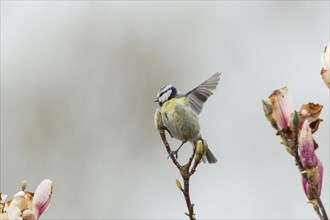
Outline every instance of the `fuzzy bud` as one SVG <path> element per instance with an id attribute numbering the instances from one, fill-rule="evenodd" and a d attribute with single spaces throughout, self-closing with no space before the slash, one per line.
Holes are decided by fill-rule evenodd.
<path id="1" fill-rule="evenodd" d="M 183 190 L 182 186 L 179 180 L 177 178 L 176 180 L 176 185 L 182 192 Z"/>
<path id="2" fill-rule="evenodd" d="M 317 160 L 315 153 L 314 141 L 312 135 L 311 129 L 307 120 L 305 120 L 298 135 L 298 141 L 299 153 L 300 159 L 302 164 L 305 169 L 310 169 L 315 168 Z"/>
<path id="3" fill-rule="evenodd" d="M 288 127 L 290 123 L 290 118 L 293 111 L 293 102 L 291 96 L 287 87 L 283 87 L 283 88 L 273 91 L 273 92 L 269 97 L 269 99 L 272 105 L 272 117 L 275 121 L 279 130 L 281 130 Z"/>
<path id="4" fill-rule="evenodd" d="M 203 158 L 204 155 L 206 151 L 205 150 L 203 145 L 203 141 L 202 140 L 198 140 L 196 144 L 196 155 L 195 160 L 198 161 L 202 158 Z"/>
<path id="5" fill-rule="evenodd" d="M 314 169 L 306 171 L 308 172 L 307 178 L 311 178 L 314 185 L 317 191 L 319 197 L 321 194 L 322 185 L 323 171 L 323 166 L 320 160 L 317 159 L 317 165 Z M 304 178 L 306 177 L 302 177 L 302 183 L 304 191 L 308 199 L 311 200 L 315 199 L 310 188 L 308 184 L 308 181 Z"/>
<path id="6" fill-rule="evenodd" d="M 299 123 L 300 125 L 300 120 L 299 115 L 297 111 L 294 111 L 292 119 L 292 124 L 295 131 L 298 131 Z"/>
<path id="7" fill-rule="evenodd" d="M 262 100 L 263 108 L 265 115 L 268 119 L 269 115 L 270 117 L 273 111 L 272 106 L 272 104 L 269 99 L 265 100 Z"/>
<path id="8" fill-rule="evenodd" d="M 52 195 L 53 185 L 51 180 L 47 179 L 45 179 L 39 184 L 36 190 L 33 199 L 32 206 L 32 210 L 36 215 L 38 220 L 42 214 L 48 207 L 50 203 Z"/>
<path id="9" fill-rule="evenodd" d="M 23 182 L 22 180 L 21 190 L 24 191 L 25 191 L 25 190 L 27 186 L 27 182 L 25 179 Z"/>

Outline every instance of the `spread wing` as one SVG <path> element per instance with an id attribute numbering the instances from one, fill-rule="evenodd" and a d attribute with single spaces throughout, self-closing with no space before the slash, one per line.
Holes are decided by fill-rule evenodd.
<path id="1" fill-rule="evenodd" d="M 189 104 L 192 109 L 198 114 L 202 111 L 203 106 L 206 101 L 213 93 L 212 91 L 215 90 L 219 82 L 221 73 L 216 73 L 213 75 L 207 80 L 186 94 L 186 95 L 189 99 Z"/>

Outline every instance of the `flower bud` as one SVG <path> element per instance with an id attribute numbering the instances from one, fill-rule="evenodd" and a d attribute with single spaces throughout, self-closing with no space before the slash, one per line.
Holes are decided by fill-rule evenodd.
<path id="1" fill-rule="evenodd" d="M 200 160 L 203 156 L 204 156 L 205 152 L 203 144 L 203 141 L 202 140 L 198 140 L 196 144 L 196 157 L 197 155 Z"/>
<path id="2" fill-rule="evenodd" d="M 311 169 L 315 167 L 316 166 L 317 158 L 315 154 L 314 141 L 312 135 L 312 133 L 307 120 L 305 120 L 302 127 L 301 128 L 298 135 L 298 143 L 299 153 L 300 159 L 302 164 L 305 169 Z"/>
<path id="3" fill-rule="evenodd" d="M 263 108 L 265 115 L 265 116 L 267 119 L 276 130 L 277 125 L 276 122 L 272 116 L 273 110 L 272 104 L 270 100 L 268 99 L 264 100 L 262 100 Z"/>
<path id="4" fill-rule="evenodd" d="M 267 100 L 262 100 L 263 108 L 265 115 L 268 119 L 269 115 L 270 117 L 273 111 L 272 108 L 272 105 L 269 99 L 265 99 Z"/>
<path id="5" fill-rule="evenodd" d="M 292 124 L 295 131 L 298 131 L 298 129 L 300 122 L 299 115 L 297 111 L 294 111 L 292 119 Z"/>
<path id="6" fill-rule="evenodd" d="M 177 178 L 176 180 L 176 185 L 182 192 L 183 190 L 182 186 L 179 180 Z"/>
<path id="7" fill-rule="evenodd" d="M 291 113 L 293 112 L 293 104 L 291 96 L 287 87 L 286 87 L 281 88 L 281 89 L 273 91 L 273 92 L 269 97 L 270 102 L 271 100 L 272 106 L 272 111 L 273 109 L 272 116 L 274 120 L 275 120 L 279 130 L 281 130 L 288 127 L 290 122 Z"/>
<path id="8" fill-rule="evenodd" d="M 23 182 L 22 180 L 21 190 L 24 191 L 25 191 L 25 190 L 27 186 L 27 182 L 25 179 Z"/>
<path id="9" fill-rule="evenodd" d="M 318 196 L 322 195 L 321 194 L 322 187 L 323 171 L 323 165 L 321 161 L 319 159 L 316 167 L 315 172 L 313 177 L 314 183 L 318 192 Z"/>
<path id="10" fill-rule="evenodd" d="M 323 171 L 323 166 L 320 160 L 317 159 L 317 165 L 313 170 L 309 170 L 311 171 L 311 174 L 307 175 L 307 178 L 311 178 L 314 185 L 317 191 L 319 197 L 321 194 L 322 185 Z M 313 195 L 312 196 L 312 191 L 311 191 L 307 181 L 305 177 L 302 177 L 302 183 L 304 191 L 308 199 L 311 200 L 315 199 Z"/>
<path id="11" fill-rule="evenodd" d="M 36 215 L 38 220 L 42 214 L 48 207 L 50 203 L 52 194 L 53 186 L 52 181 L 48 179 L 45 179 L 39 184 L 36 190 L 33 199 L 32 206 L 32 210 Z"/>
<path id="12" fill-rule="evenodd" d="M 321 73 L 323 80 L 330 90 L 330 79 L 329 62 L 329 48 L 330 44 L 328 41 L 328 45 L 323 49 L 322 54 L 322 64 L 323 68 L 321 69 Z"/>

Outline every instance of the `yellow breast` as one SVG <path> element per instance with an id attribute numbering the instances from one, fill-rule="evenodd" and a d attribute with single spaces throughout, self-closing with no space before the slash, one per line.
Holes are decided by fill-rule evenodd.
<path id="1" fill-rule="evenodd" d="M 163 103 L 161 111 L 162 113 L 163 121 L 165 125 L 174 137 L 180 140 L 194 140 L 199 137 L 199 124 L 197 116 L 190 107 L 188 103 L 189 99 L 186 97 L 182 97 L 178 98 L 174 98 L 170 100 Z"/>
<path id="2" fill-rule="evenodd" d="M 165 113 L 171 114 L 173 112 L 176 105 L 187 105 L 188 103 L 188 99 L 186 97 L 183 97 L 179 98 L 174 98 L 169 100 L 164 103 L 163 102 L 162 108 L 162 112 L 167 112 Z"/>

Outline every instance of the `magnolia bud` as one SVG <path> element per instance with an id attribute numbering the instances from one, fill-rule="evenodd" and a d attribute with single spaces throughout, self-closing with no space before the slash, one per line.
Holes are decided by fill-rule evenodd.
<path id="1" fill-rule="evenodd" d="M 183 190 L 182 186 L 179 180 L 177 178 L 176 180 L 176 185 L 182 192 Z"/>
<path id="2" fill-rule="evenodd" d="M 322 195 L 321 194 L 322 185 L 323 171 L 323 166 L 320 160 L 317 159 L 317 165 L 314 169 L 306 171 L 308 172 L 307 178 L 311 178 L 314 185 L 317 191 L 318 196 Z M 311 200 L 315 199 L 310 189 L 308 182 L 305 177 L 302 177 L 302 183 L 304 191 L 308 199 Z"/>
<path id="3" fill-rule="evenodd" d="M 21 188 L 22 191 L 26 191 L 25 190 L 27 186 L 27 182 L 25 179 L 22 183 Z"/>
<path id="4" fill-rule="evenodd" d="M 272 104 L 269 99 L 265 100 L 262 100 L 263 108 L 265 115 L 268 119 L 269 115 L 270 117 L 273 111 L 272 106 Z"/>
<path id="5" fill-rule="evenodd" d="M 203 144 L 203 141 L 202 140 L 198 140 L 196 144 L 196 155 L 198 155 L 200 159 L 201 158 L 204 156 L 205 152 Z"/>
<path id="6" fill-rule="evenodd" d="M 48 207 L 50 203 L 52 194 L 53 186 L 52 181 L 48 179 L 45 179 L 39 184 L 36 190 L 33 199 L 32 206 L 32 210 L 36 215 L 38 220 L 42 214 Z"/>
<path id="7" fill-rule="evenodd" d="M 316 166 L 317 158 L 315 152 L 314 141 L 312 135 L 311 129 L 307 120 L 305 120 L 302 127 L 301 128 L 298 135 L 298 141 L 299 153 L 300 159 L 302 164 L 305 169 L 311 169 L 315 167 Z"/>
<path id="8" fill-rule="evenodd" d="M 272 105 L 272 117 L 275 121 L 279 130 L 281 130 L 288 127 L 289 125 L 291 113 L 293 112 L 293 102 L 291 96 L 287 87 L 283 87 L 283 88 L 273 91 L 273 92 L 269 97 L 269 99 Z"/>
<path id="9" fill-rule="evenodd" d="M 298 129 L 300 122 L 299 115 L 297 111 L 294 111 L 292 119 L 292 123 L 293 127 L 295 130 L 296 131 L 298 131 Z"/>

